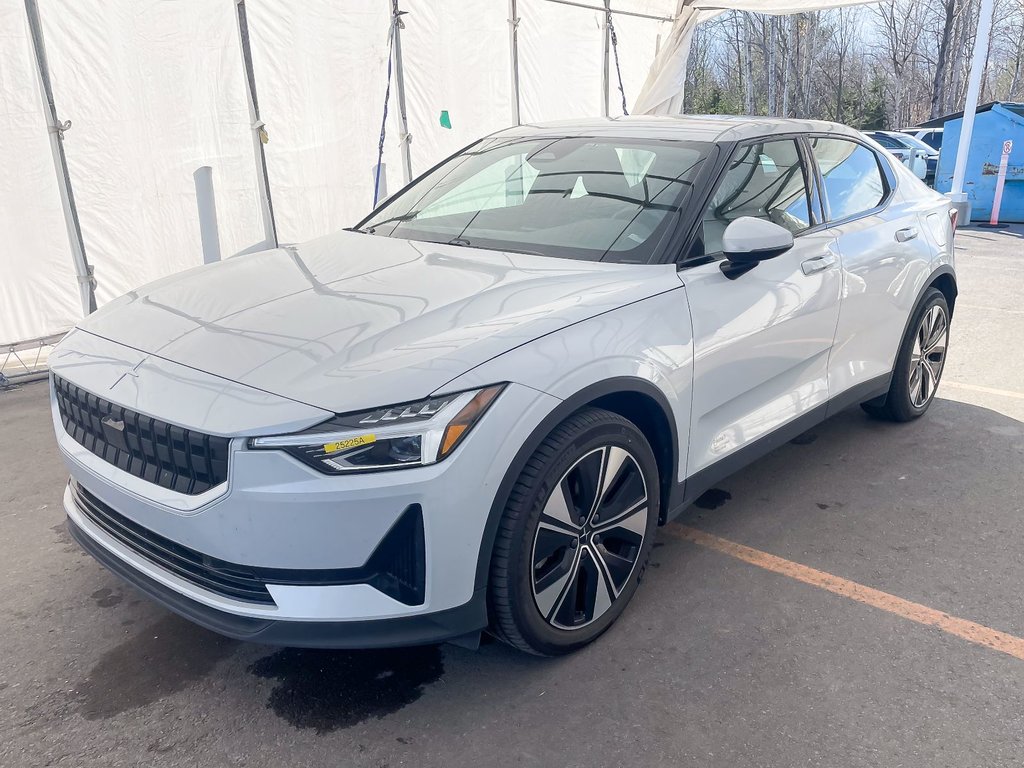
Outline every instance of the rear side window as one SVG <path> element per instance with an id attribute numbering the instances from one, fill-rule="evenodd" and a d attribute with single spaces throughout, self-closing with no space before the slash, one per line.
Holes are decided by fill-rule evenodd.
<path id="1" fill-rule="evenodd" d="M 887 192 L 886 184 L 874 152 L 862 145 L 845 139 L 812 137 L 810 143 L 824 182 L 824 196 L 828 203 L 831 220 L 845 219 L 868 211 L 880 205 L 885 199 Z"/>
<path id="2" fill-rule="evenodd" d="M 741 217 L 748 216 L 774 222 L 797 235 L 811 226 L 809 195 L 804 168 L 796 142 L 792 140 L 781 140 L 741 146 L 730 160 L 728 169 L 705 211 L 699 226 L 698 236 L 687 258 L 692 258 L 720 252 L 722 248 L 722 237 L 728 224 Z"/>

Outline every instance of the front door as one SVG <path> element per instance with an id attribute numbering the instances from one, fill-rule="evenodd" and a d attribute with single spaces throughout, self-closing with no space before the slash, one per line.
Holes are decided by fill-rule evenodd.
<path id="1" fill-rule="evenodd" d="M 695 351 L 688 477 L 709 469 L 712 465 L 828 401 L 828 363 L 839 315 L 841 274 L 834 233 L 823 227 L 812 203 L 808 180 L 812 177 L 794 139 L 762 140 L 738 148 L 703 217 L 698 242 L 688 256 L 713 260 L 680 270 L 691 312 Z M 741 216 L 754 216 L 784 226 L 794 233 L 794 248 L 730 281 L 721 271 L 721 239 L 727 225 Z"/>

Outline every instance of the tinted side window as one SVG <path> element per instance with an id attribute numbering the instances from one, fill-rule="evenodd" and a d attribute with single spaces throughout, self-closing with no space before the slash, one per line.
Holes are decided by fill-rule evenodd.
<path id="1" fill-rule="evenodd" d="M 819 166 L 824 182 L 824 195 L 828 202 L 831 220 L 843 219 L 870 210 L 882 203 L 886 195 L 886 185 L 874 152 L 860 144 L 844 139 L 815 137 L 810 140 L 813 154 Z"/>
<path id="2" fill-rule="evenodd" d="M 809 228 L 811 223 L 808 187 L 797 144 L 790 139 L 741 146 L 731 160 L 725 175 L 704 213 L 696 242 L 687 257 L 694 257 L 720 252 L 722 247 L 722 236 L 729 223 L 743 216 L 748 216 L 774 222 L 797 234 Z"/>
<path id="3" fill-rule="evenodd" d="M 884 134 L 870 134 L 871 138 L 876 141 L 884 147 L 891 149 L 899 149 L 904 147 L 898 140 Z"/>

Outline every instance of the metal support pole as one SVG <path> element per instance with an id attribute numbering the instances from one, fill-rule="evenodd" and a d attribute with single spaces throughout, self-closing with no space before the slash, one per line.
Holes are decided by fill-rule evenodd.
<path id="1" fill-rule="evenodd" d="M 610 79 L 610 27 L 609 23 L 611 11 L 610 4 L 610 0 L 604 0 L 605 13 L 603 25 L 603 35 L 602 54 L 603 58 L 602 81 L 602 115 L 607 118 L 610 114 L 610 101 L 609 97 Z"/>
<path id="2" fill-rule="evenodd" d="M 411 153 L 410 146 L 412 138 L 409 133 L 406 104 L 406 98 L 401 41 L 401 30 L 405 27 L 401 17 L 407 12 L 399 11 L 398 0 L 393 0 L 393 30 L 394 40 L 393 49 L 396 92 L 398 104 L 400 131 L 399 140 L 400 144 L 404 183 L 409 184 L 412 179 Z"/>
<path id="3" fill-rule="evenodd" d="M 994 0 L 981 0 L 978 25 L 967 89 L 951 189 L 948 195 L 961 211 L 958 219 L 961 224 L 969 224 L 970 207 L 963 189 L 980 87 L 986 63 L 994 9 Z"/>
<path id="4" fill-rule="evenodd" d="M 88 263 L 63 144 L 63 133 L 71 127 L 71 121 L 62 122 L 58 119 L 53 95 L 39 15 L 36 0 L 25 0 L 25 6 L 43 99 L 53 159 L 69 242 L 78 282 L 83 314 L 85 316 L 96 310 L 95 285 L 92 269 Z"/>
<path id="5" fill-rule="evenodd" d="M 509 38 L 511 62 L 512 117 L 515 125 L 521 125 L 519 78 L 518 24 L 520 20 L 517 13 L 517 0 L 509 0 Z"/>
<path id="6" fill-rule="evenodd" d="M 676 17 L 622 10 L 613 10 L 612 13 L 624 16 L 669 22 L 674 22 Z M 603 8 L 585 3 L 572 0 L 544 0 L 547 2 L 601 12 Z M 694 0 L 680 0 L 680 7 L 691 4 Z"/>
<path id="7" fill-rule="evenodd" d="M 264 227 L 264 235 L 268 248 L 275 248 L 279 245 L 270 189 L 264 145 L 269 139 L 265 125 L 260 117 L 249 38 L 245 0 L 236 0 L 237 12 L 236 16 L 246 84 L 247 100 L 252 134 L 254 157 L 256 162 L 258 179 L 257 185 Z"/>

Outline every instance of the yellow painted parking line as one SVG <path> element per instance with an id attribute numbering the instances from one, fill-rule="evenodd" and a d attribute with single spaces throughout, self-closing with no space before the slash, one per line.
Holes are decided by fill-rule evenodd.
<path id="1" fill-rule="evenodd" d="M 849 580 L 733 542 L 693 528 L 673 523 L 665 526 L 664 531 L 672 537 L 692 542 L 764 569 L 896 615 L 923 625 L 931 626 L 975 644 L 988 647 L 1024 661 L 1024 639 L 969 621 Z"/>
<path id="2" fill-rule="evenodd" d="M 940 388 L 951 388 L 980 393 L 990 394 L 1017 399 L 1024 399 L 1024 392 L 1015 391 L 962 383 L 947 380 L 943 380 L 940 384 Z"/>

